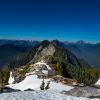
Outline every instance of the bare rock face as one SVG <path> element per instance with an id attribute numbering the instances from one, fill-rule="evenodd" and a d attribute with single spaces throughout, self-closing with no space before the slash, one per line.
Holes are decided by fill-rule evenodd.
<path id="1" fill-rule="evenodd" d="M 55 51 L 55 47 L 51 44 L 50 43 L 48 47 L 43 49 L 41 53 L 42 55 L 46 56 L 50 56 L 54 55 Z"/>
<path id="2" fill-rule="evenodd" d="M 38 62 L 34 64 L 32 64 L 30 65 L 30 69 L 28 73 L 33 73 L 37 75 L 39 77 L 49 77 L 54 75 L 54 70 L 46 63 L 42 60 L 43 61 Z"/>
<path id="3" fill-rule="evenodd" d="M 89 97 L 87 98 L 96 97 L 100 97 L 100 89 L 93 87 L 88 86 L 84 86 L 82 87 L 76 87 L 73 89 L 69 91 L 62 91 L 62 94 L 74 96 L 83 97 Z"/>
<path id="4" fill-rule="evenodd" d="M 2 87 L 4 88 L 0 88 L 0 93 L 4 93 L 15 92 L 19 92 L 21 90 L 14 89 L 7 87 Z"/>
<path id="5" fill-rule="evenodd" d="M 17 68 L 13 70 L 12 73 L 12 74 L 14 78 L 14 82 L 12 83 L 18 83 L 25 79 L 25 74 L 24 76 L 21 72 L 20 74 L 20 68 Z"/>

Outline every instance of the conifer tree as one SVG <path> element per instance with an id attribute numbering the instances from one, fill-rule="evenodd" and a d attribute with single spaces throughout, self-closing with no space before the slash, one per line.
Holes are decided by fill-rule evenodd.
<path id="1" fill-rule="evenodd" d="M 45 90 L 47 90 L 51 87 L 49 87 L 50 85 L 50 81 L 48 81 L 47 86 L 46 84 Z"/>
<path id="2" fill-rule="evenodd" d="M 44 78 L 40 87 L 41 90 L 44 90 L 45 86 Z"/>

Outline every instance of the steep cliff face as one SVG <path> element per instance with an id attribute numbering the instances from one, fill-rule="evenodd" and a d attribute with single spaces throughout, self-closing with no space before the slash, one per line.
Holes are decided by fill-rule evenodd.
<path id="1" fill-rule="evenodd" d="M 45 60 L 45 62 L 50 63 L 52 63 L 53 60 L 55 60 L 59 62 L 62 62 L 66 65 L 73 65 L 77 67 L 83 67 L 83 62 L 84 62 L 86 61 L 80 61 L 80 59 L 79 59 L 72 53 L 68 50 L 61 47 L 56 44 L 55 44 L 52 42 L 47 41 L 43 41 L 38 48 L 38 49 L 34 57 L 31 61 L 31 64 L 33 62 L 37 62 L 43 60 Z M 85 67 L 90 67 L 88 63 Z M 84 63 L 86 64 L 88 62 Z M 48 45 L 43 45 L 46 44 Z"/>

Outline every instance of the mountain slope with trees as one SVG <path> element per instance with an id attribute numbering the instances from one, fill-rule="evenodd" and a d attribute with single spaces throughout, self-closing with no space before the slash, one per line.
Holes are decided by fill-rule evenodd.
<path id="1" fill-rule="evenodd" d="M 87 43 L 83 41 L 79 41 L 75 43 L 65 42 L 64 43 L 64 47 L 68 49 L 73 53 L 79 58 L 81 59 L 81 58 L 86 60 L 92 67 L 100 69 L 100 43 L 93 44 L 91 43 Z"/>
<path id="2" fill-rule="evenodd" d="M 53 68 L 55 72 L 55 75 L 60 75 L 64 77 L 75 79 L 79 82 L 82 83 L 87 84 L 85 85 L 93 84 L 99 79 L 100 75 L 100 71 L 93 68 L 83 59 L 81 59 L 75 56 L 71 51 L 64 47 L 65 45 L 62 43 L 58 41 L 51 41 L 45 40 L 27 49 L 24 50 L 26 51 L 23 51 L 14 56 L 14 57 L 13 61 L 8 64 L 8 66 L 5 66 L 5 67 L 1 72 L 1 83 L 4 82 L 6 82 L 2 84 L 7 84 L 7 80 L 3 81 L 2 80 L 4 80 L 4 77 L 2 77 L 2 75 L 5 76 L 5 78 L 9 76 L 10 69 L 11 70 L 13 70 L 15 74 L 15 76 L 17 75 L 19 79 L 16 80 L 20 81 L 24 79 L 22 78 L 25 78 L 25 74 L 29 71 L 30 67 L 29 67 L 30 65 L 38 62 L 43 61 Z M 3 70 L 5 70 L 6 67 L 6 72 L 8 72 L 3 75 Z M 23 71 L 20 71 L 20 70 L 23 66 Z"/>
<path id="3" fill-rule="evenodd" d="M 78 82 L 83 83 L 89 85 L 89 84 L 93 84 L 97 81 L 100 76 L 100 71 L 97 70 L 90 67 L 90 66 L 85 60 L 81 60 L 79 59 L 72 53 L 67 49 L 63 48 L 60 46 L 59 46 L 53 42 L 51 42 L 46 40 L 44 41 L 32 48 L 32 50 L 27 52 L 28 53 L 23 54 L 18 57 L 17 61 L 13 62 L 12 63 L 10 66 L 12 68 L 20 68 L 20 66 L 25 66 L 23 72 L 20 73 L 23 73 L 24 76 L 30 68 L 29 65 L 39 62 L 43 60 L 44 61 L 55 70 L 55 75 L 61 75 L 61 76 L 70 78 L 78 80 Z"/>

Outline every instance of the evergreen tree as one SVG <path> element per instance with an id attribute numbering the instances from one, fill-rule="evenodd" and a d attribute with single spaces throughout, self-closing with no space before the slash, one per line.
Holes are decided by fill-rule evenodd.
<path id="1" fill-rule="evenodd" d="M 46 84 L 45 90 L 47 90 L 51 87 L 49 87 L 50 85 L 50 81 L 48 81 L 47 86 Z"/>
<path id="2" fill-rule="evenodd" d="M 45 86 L 44 78 L 40 87 L 41 90 L 44 90 Z"/>

